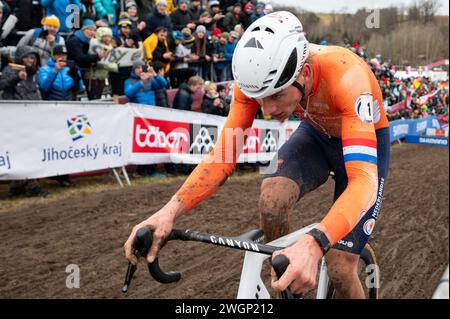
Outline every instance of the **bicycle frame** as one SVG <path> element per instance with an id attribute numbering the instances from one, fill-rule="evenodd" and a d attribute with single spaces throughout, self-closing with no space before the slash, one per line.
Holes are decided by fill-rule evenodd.
<path id="1" fill-rule="evenodd" d="M 271 297 L 261 277 L 261 273 L 263 262 L 271 256 L 258 253 L 247 251 L 245 254 L 238 293 L 237 299 L 270 299 Z M 313 224 L 279 238 L 267 244 L 268 245 L 282 248 L 287 247 L 295 243 L 301 237 L 313 228 L 315 228 L 318 224 Z M 329 279 L 327 272 L 327 268 L 325 258 L 322 258 L 319 272 L 319 276 L 317 292 L 317 299 L 325 299 L 327 295 Z"/>

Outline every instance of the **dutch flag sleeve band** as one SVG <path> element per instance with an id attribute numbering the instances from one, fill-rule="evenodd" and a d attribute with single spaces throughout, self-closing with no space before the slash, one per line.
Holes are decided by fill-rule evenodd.
<path id="1" fill-rule="evenodd" d="M 360 161 L 367 162 L 377 165 L 377 143 L 375 140 L 363 139 L 347 139 L 342 141 L 343 145 L 344 162 Z"/>

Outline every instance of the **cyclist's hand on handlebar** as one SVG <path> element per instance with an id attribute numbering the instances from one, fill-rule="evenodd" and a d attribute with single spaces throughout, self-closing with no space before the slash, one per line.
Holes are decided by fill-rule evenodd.
<path id="1" fill-rule="evenodd" d="M 136 234 L 139 229 L 143 227 L 147 227 L 153 231 L 153 240 L 152 245 L 148 254 L 147 255 L 147 262 L 153 262 L 163 241 L 170 233 L 172 229 L 175 217 L 165 206 L 165 207 L 150 217 L 134 227 L 133 228 L 131 233 L 124 245 L 125 256 L 132 264 L 137 265 L 138 260 L 137 259 L 133 252 L 133 246 L 135 239 Z"/>
<path id="2" fill-rule="evenodd" d="M 297 294 L 305 293 L 315 287 L 316 283 L 316 277 L 318 269 L 318 263 L 323 255 L 320 248 L 312 236 L 306 235 L 301 237 L 296 244 L 274 253 L 272 259 L 276 256 L 281 254 L 286 256 L 289 261 L 289 265 L 283 275 L 278 280 L 273 268 L 271 273 L 273 289 L 280 292 L 289 288 L 292 293 Z"/>

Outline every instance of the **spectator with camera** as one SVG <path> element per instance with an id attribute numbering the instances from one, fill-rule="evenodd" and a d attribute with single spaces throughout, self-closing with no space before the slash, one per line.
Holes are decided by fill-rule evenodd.
<path id="1" fill-rule="evenodd" d="M 129 79 L 125 81 L 125 93 L 129 100 L 133 103 L 145 104 L 146 105 L 155 106 L 156 102 L 155 97 L 155 90 L 166 88 L 168 83 L 162 75 L 165 69 L 161 69 L 157 74 L 152 66 L 147 66 L 142 60 L 138 60 L 133 63 L 132 72 Z"/>
<path id="2" fill-rule="evenodd" d="M 53 48 L 58 45 L 65 45 L 64 37 L 61 37 L 58 31 L 60 27 L 60 22 L 57 16 L 51 15 L 43 18 L 41 22 L 43 28 L 38 28 L 29 30 L 21 39 L 18 43 L 17 47 L 25 46 L 29 46 L 33 47 L 38 52 L 40 56 L 41 66 L 46 65 L 51 55 Z"/>
<path id="3" fill-rule="evenodd" d="M 18 48 L 17 49 L 15 55 L 15 63 L 10 63 L 4 69 L 0 78 L 0 91 L 3 91 L 2 98 L 5 100 L 41 100 L 41 96 L 38 85 L 37 73 L 40 62 L 40 58 L 35 49 L 29 46 L 23 46 Z"/>
<path id="4" fill-rule="evenodd" d="M 67 58 L 67 49 L 62 45 L 58 45 L 53 49 L 53 53 L 47 64 L 40 69 L 38 75 L 39 86 L 44 100 L 65 101 L 74 100 L 74 92 L 76 92 L 83 88 L 83 83 L 81 79 L 81 75 L 75 66 L 69 66 Z"/>
<path id="5" fill-rule="evenodd" d="M 169 108 L 170 107 L 169 102 L 169 100 L 167 92 L 167 83 L 165 87 L 161 87 L 155 88 L 155 104 L 156 106 Z M 161 77 L 165 78 L 164 65 L 161 61 L 157 61 L 151 64 L 156 74 L 160 75 Z"/>
<path id="6" fill-rule="evenodd" d="M 46 16 L 54 15 L 59 18 L 60 24 L 60 32 L 68 33 L 72 31 L 73 25 L 75 21 L 71 21 L 70 19 L 75 11 L 81 12 L 81 5 L 80 0 L 41 0 L 41 5 L 45 10 Z"/>
<path id="7" fill-rule="evenodd" d="M 89 80 L 87 76 L 87 72 L 90 68 L 92 66 L 98 62 L 106 56 L 106 51 L 100 51 L 93 53 L 89 53 L 90 45 L 90 40 L 96 36 L 96 30 L 97 28 L 94 21 L 89 19 L 84 20 L 82 25 L 82 29 L 77 31 L 70 36 L 67 40 L 66 45 L 69 59 L 75 61 L 76 65 L 80 68 L 82 76 L 84 83 L 88 83 Z M 94 97 L 93 92 L 89 90 L 89 87 L 85 87 L 88 93 L 88 97 Z"/>
<path id="8" fill-rule="evenodd" d="M 212 83 L 213 82 L 209 82 L 205 84 L 205 93 L 203 99 L 201 108 L 203 113 L 216 115 L 223 116 L 228 116 L 229 110 L 229 106 L 222 98 L 218 93 L 216 84 Z"/>

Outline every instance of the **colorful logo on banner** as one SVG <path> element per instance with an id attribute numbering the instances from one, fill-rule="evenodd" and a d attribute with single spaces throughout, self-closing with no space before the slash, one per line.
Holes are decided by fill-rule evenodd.
<path id="1" fill-rule="evenodd" d="M 86 115 L 78 115 L 67 120 L 67 124 L 69 129 L 69 133 L 73 141 L 75 141 L 83 138 L 92 133 L 92 128 L 88 118 Z"/>

